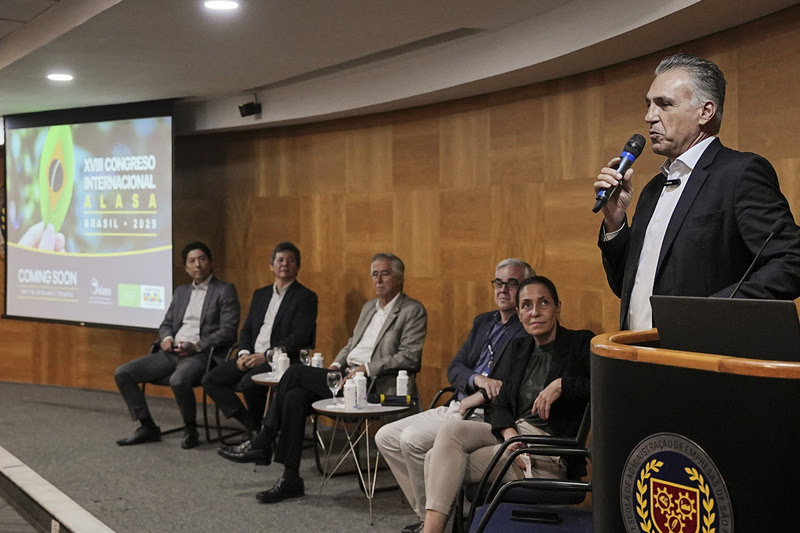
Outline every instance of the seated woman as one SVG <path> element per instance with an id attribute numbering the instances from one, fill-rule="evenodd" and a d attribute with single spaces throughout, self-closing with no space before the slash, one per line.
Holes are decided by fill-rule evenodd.
<path id="1" fill-rule="evenodd" d="M 512 341 L 498 371 L 503 384 L 495 403 L 489 409 L 487 422 L 453 421 L 444 424 L 425 460 L 426 513 L 423 532 L 442 532 L 461 485 L 479 481 L 501 441 L 520 435 L 551 435 L 561 437 L 572 437 L 576 435 L 589 398 L 590 341 L 595 334 L 586 330 L 570 330 L 558 325 L 561 305 L 555 285 L 544 276 L 534 276 L 523 281 L 519 286 L 516 299 L 518 316 L 529 336 Z M 560 479 L 567 477 L 579 477 L 585 473 L 585 461 L 581 458 L 568 463 L 557 457 L 530 456 L 532 477 Z M 506 481 L 523 477 L 523 462 L 519 456 L 506 475 Z M 525 445 L 517 443 L 509 446 L 508 453 Z"/>

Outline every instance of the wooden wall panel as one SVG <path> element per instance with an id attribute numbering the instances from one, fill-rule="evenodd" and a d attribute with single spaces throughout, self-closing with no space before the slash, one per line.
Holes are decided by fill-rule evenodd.
<path id="1" fill-rule="evenodd" d="M 316 291 L 320 299 L 316 347 L 329 363 L 349 337 L 363 305 L 373 294 L 369 273 L 369 259 L 380 250 L 397 253 L 406 263 L 406 292 L 424 303 L 430 316 L 419 383 L 425 400 L 446 381 L 446 367 L 462 343 L 475 315 L 494 306 L 490 280 L 498 260 L 518 256 L 557 283 L 563 302 L 562 322 L 569 327 L 606 331 L 617 329 L 619 302 L 607 286 L 596 241 L 601 217 L 592 213 L 592 184 L 599 169 L 620 150 L 632 133 L 647 134 L 645 100 L 655 66 L 661 58 L 680 49 L 718 61 L 729 82 L 721 137 L 728 146 L 759 153 L 771 159 L 796 217 L 800 215 L 800 104 L 793 94 L 800 83 L 800 6 L 749 24 L 624 63 L 546 83 L 409 110 L 303 126 L 177 138 L 175 151 L 174 218 L 176 284 L 186 280 L 179 258 L 180 249 L 188 240 L 201 239 L 213 247 L 215 274 L 236 284 L 245 315 L 253 290 L 272 281 L 268 266 L 271 249 L 281 240 L 293 240 L 303 252 L 299 281 Z M 5 352 L 0 359 L 0 379 L 114 390 L 113 368 L 145 352 L 154 334 L 19 321 L 0 320 Z M 635 195 L 657 171 L 662 159 L 646 150 L 635 166 Z"/>
<path id="2" fill-rule="evenodd" d="M 439 187 L 439 120 L 434 118 L 424 118 L 411 122 L 404 122 L 394 125 L 392 131 L 393 141 L 392 150 L 393 172 L 393 184 L 395 188 L 409 189 Z"/>
<path id="3" fill-rule="evenodd" d="M 440 223 L 439 210 L 440 200 L 438 191 L 420 190 L 394 194 L 393 220 L 394 226 L 394 241 L 393 252 L 403 259 L 407 276 L 438 279 L 441 274 L 440 264 L 437 258 L 440 240 Z"/>
<path id="4" fill-rule="evenodd" d="M 442 116 L 440 120 L 440 184 L 443 189 L 455 188 L 462 189 L 481 186 L 487 183 L 489 172 L 489 113 L 486 107 L 474 110 L 466 106 L 460 106 L 468 108 L 460 112 L 451 112 Z"/>
<path id="5" fill-rule="evenodd" d="M 393 173 L 392 160 L 392 128 L 388 126 L 379 126 L 349 131 L 345 133 L 346 143 L 346 167 L 347 193 L 352 194 L 374 192 L 383 192 L 391 190 Z"/>
<path id="6" fill-rule="evenodd" d="M 605 92 L 602 86 L 602 76 L 596 72 L 585 75 L 558 80 L 555 84 L 558 90 L 542 97 L 544 134 L 543 145 L 545 149 L 543 165 L 538 171 L 534 181 L 574 180 L 579 177 L 593 176 L 597 174 L 596 161 L 601 158 L 601 127 L 603 116 L 603 99 Z"/>
<path id="7" fill-rule="evenodd" d="M 800 27 L 791 24 L 787 21 L 778 21 L 774 30 L 758 35 L 752 34 L 737 55 L 738 67 L 739 138 L 742 149 L 759 153 L 770 159 L 795 157 L 797 153 L 796 143 L 790 140 L 800 138 L 800 102 L 797 97 L 797 88 L 800 84 L 800 50 L 797 45 L 800 38 Z M 756 31 L 767 30 L 763 22 L 756 25 Z"/>
<path id="8" fill-rule="evenodd" d="M 541 99 L 524 97 L 529 92 L 538 93 L 542 90 L 515 91 L 502 93 L 489 100 L 498 102 L 489 108 L 490 118 L 490 178 L 492 184 L 520 184 L 543 180 L 545 156 L 545 146 L 544 125 L 545 111 Z"/>

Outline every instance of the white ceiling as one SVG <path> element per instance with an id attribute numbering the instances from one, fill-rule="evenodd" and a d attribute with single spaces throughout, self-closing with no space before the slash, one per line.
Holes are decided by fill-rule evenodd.
<path id="1" fill-rule="evenodd" d="M 241 8 L 234 13 L 213 13 L 203 9 L 201 0 L 0 0 L 0 115 L 167 98 L 179 98 L 177 121 L 181 133 L 295 123 L 422 104 L 516 86 L 601 67 L 740 24 L 796 3 L 788 0 L 559 0 L 240 0 Z M 265 109 L 260 116 L 240 118 L 237 105 L 251 99 L 256 92 Z M 50 83 L 44 76 L 55 69 L 71 72 L 76 78 L 67 84 Z"/>

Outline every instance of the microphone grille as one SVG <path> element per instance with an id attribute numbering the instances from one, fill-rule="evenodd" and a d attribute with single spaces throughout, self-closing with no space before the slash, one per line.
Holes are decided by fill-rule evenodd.
<path id="1" fill-rule="evenodd" d="M 782 218 L 776 220 L 772 227 L 772 229 L 770 233 L 774 233 L 776 235 L 780 234 L 785 228 L 787 224 L 786 220 Z"/>
<path id="2" fill-rule="evenodd" d="M 636 157 L 640 155 L 646 144 L 646 140 L 642 135 L 638 134 L 634 134 L 628 141 L 623 149 Z"/>

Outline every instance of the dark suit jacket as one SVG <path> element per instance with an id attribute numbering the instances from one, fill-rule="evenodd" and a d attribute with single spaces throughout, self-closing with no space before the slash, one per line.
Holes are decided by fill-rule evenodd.
<path id="1" fill-rule="evenodd" d="M 786 228 L 767 245 L 750 277 L 741 287 L 736 296 L 746 298 L 777 299 L 791 300 L 800 296 L 800 232 L 795 224 L 788 203 L 780 190 L 777 175 L 767 160 L 755 154 L 738 152 L 724 147 L 716 138 L 701 156 L 688 181 L 669 223 L 660 252 L 653 294 L 728 297 L 779 219 L 786 222 Z M 630 227 L 624 227 L 616 237 L 606 242 L 602 242 L 602 229 L 599 243 L 610 288 L 621 298 L 620 327 L 628 328 L 628 313 L 631 293 L 647 227 L 663 187 L 664 176 L 659 174 L 642 189 Z"/>
<path id="2" fill-rule="evenodd" d="M 288 288 L 283 298 L 274 322 L 270 339 L 270 346 L 285 346 L 288 354 L 293 355 L 299 350 L 305 348 L 313 348 L 315 344 L 316 321 L 318 309 L 318 299 L 315 293 L 295 280 Z M 250 308 L 240 334 L 238 348 L 254 353 L 256 340 L 262 327 L 269 303 L 274 293 L 273 284 L 256 290 L 253 295 Z"/>
<path id="3" fill-rule="evenodd" d="M 594 335 L 590 330 L 569 330 L 558 324 L 551 365 L 546 381 L 548 385 L 556 379 L 562 378 L 562 395 L 552 405 L 548 422 L 554 436 L 561 437 L 576 437 L 587 404 L 590 398 L 590 342 Z M 527 335 L 511 342 L 507 349 L 508 354 L 501 361 L 497 377 L 503 381 L 503 386 L 495 402 L 489 406 L 487 415 L 494 431 L 500 439 L 502 429 L 515 427 L 519 408 L 519 390 L 525 375 L 525 370 L 535 347 L 535 342 L 533 336 Z M 584 459 L 568 460 L 568 478 L 573 479 L 585 474 L 585 463 Z"/>
<path id="4" fill-rule="evenodd" d="M 208 291 L 204 300 L 200 323 L 200 341 L 196 344 L 200 352 L 207 352 L 213 347 L 224 347 L 235 343 L 240 314 L 240 306 L 234 285 L 212 277 L 208 287 Z M 162 340 L 169 336 L 174 337 L 182 325 L 184 316 L 193 288 L 192 283 L 180 285 L 176 288 L 170 305 L 159 329 L 159 339 Z"/>
<path id="5" fill-rule="evenodd" d="M 410 374 L 420 372 L 422 351 L 427 326 L 427 314 L 423 304 L 401 293 L 395 303 L 380 332 L 370 361 L 367 365 L 370 379 L 376 380 L 375 393 L 392 395 L 396 393 L 396 371 L 407 370 Z M 364 304 L 352 336 L 334 360 L 343 367 L 347 366 L 347 356 L 359 342 L 376 311 L 375 305 L 378 299 L 373 299 Z M 412 394 L 416 387 L 414 377 L 409 376 L 409 390 Z"/>
<path id="6" fill-rule="evenodd" d="M 476 392 L 468 386 L 470 377 L 476 373 L 474 369 L 478 362 L 485 343 L 487 335 L 494 325 L 499 311 L 481 313 L 475 317 L 472 328 L 467 338 L 448 367 L 447 374 L 450 384 L 457 390 L 463 392 Z M 496 378 L 498 368 L 508 345 L 511 340 L 523 336 L 528 336 L 516 314 L 510 317 L 507 326 L 508 330 L 497 345 L 492 347 L 495 355 L 489 377 Z"/>

